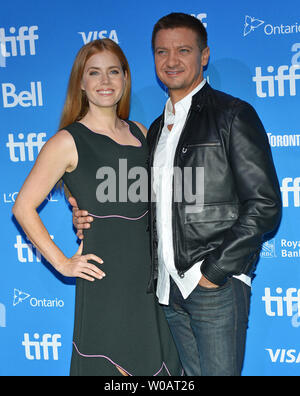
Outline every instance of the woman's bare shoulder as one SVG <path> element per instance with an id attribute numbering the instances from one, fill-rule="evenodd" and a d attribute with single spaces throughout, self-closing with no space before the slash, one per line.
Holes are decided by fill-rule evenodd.
<path id="1" fill-rule="evenodd" d="M 143 124 L 139 123 L 141 122 L 133 121 L 139 128 L 141 130 L 145 137 L 147 136 L 147 135 L 148 130 L 147 129 Z"/>

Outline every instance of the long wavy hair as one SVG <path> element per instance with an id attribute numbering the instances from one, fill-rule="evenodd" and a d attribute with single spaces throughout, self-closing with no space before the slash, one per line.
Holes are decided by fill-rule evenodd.
<path id="1" fill-rule="evenodd" d="M 127 77 L 125 88 L 122 96 L 117 106 L 117 116 L 122 119 L 127 119 L 129 115 L 131 88 L 131 76 L 128 62 L 121 48 L 115 42 L 107 38 L 95 40 L 83 46 L 79 51 L 75 59 L 70 76 L 68 86 L 66 98 L 61 117 L 59 127 L 59 129 L 62 129 L 68 125 L 83 118 L 87 114 L 89 107 L 88 100 L 85 93 L 81 88 L 81 83 L 86 63 L 90 57 L 99 52 L 108 51 L 114 54 L 119 60 L 124 73 Z"/>
<path id="2" fill-rule="evenodd" d="M 117 114 L 119 118 L 126 120 L 129 116 L 131 89 L 131 75 L 128 62 L 121 48 L 115 42 L 107 38 L 95 40 L 83 46 L 77 54 L 71 72 L 68 85 L 66 97 L 59 125 L 59 130 L 63 129 L 70 124 L 83 118 L 87 113 L 89 109 L 89 104 L 85 92 L 81 88 L 81 83 L 85 66 L 89 58 L 95 54 L 100 53 L 104 51 L 108 51 L 115 55 L 119 59 L 123 72 L 127 75 L 126 82 L 123 94 L 117 105 Z M 70 191 L 61 179 L 56 185 L 56 190 L 62 190 L 62 187 L 67 198 L 71 196 Z"/>

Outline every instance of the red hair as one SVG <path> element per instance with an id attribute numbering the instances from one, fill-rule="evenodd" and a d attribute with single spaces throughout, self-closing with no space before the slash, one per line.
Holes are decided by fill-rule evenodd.
<path id="1" fill-rule="evenodd" d="M 81 82 L 85 66 L 89 58 L 95 54 L 106 50 L 116 55 L 120 62 L 124 73 L 127 77 L 125 88 L 122 97 L 117 106 L 117 115 L 122 119 L 127 119 L 129 115 L 131 88 L 131 76 L 128 62 L 120 46 L 110 39 L 105 38 L 103 39 L 95 40 L 83 46 L 79 51 L 75 59 L 70 76 L 69 81 L 66 98 L 60 121 L 59 129 L 62 129 L 68 125 L 83 118 L 87 113 L 89 108 L 89 104 L 84 91 L 81 88 Z"/>

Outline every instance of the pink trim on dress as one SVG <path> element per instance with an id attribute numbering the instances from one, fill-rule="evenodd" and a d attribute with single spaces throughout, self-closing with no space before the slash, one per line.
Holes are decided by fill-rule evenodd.
<path id="1" fill-rule="evenodd" d="M 82 354 L 78 349 L 78 348 L 74 341 L 73 344 L 77 352 L 81 357 L 90 358 L 104 358 L 117 367 L 124 371 L 128 376 L 132 376 L 134 375 L 130 373 L 121 366 L 116 363 L 108 357 L 104 355 L 90 355 Z M 172 376 L 171 375 L 165 363 L 166 362 L 163 362 L 161 368 L 152 376 L 156 376 L 165 368 L 168 374 L 168 376 Z"/>
<path id="2" fill-rule="evenodd" d="M 148 209 L 144 214 L 140 216 L 135 218 L 122 216 L 118 215 L 111 215 L 103 216 L 99 216 L 89 213 L 87 214 L 93 217 L 101 219 L 112 218 L 121 218 L 127 220 L 135 221 L 140 219 L 144 217 L 148 212 Z"/>

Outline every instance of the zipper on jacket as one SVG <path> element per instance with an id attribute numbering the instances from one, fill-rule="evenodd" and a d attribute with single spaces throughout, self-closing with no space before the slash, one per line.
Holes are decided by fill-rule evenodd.
<path id="1" fill-rule="evenodd" d="M 186 145 L 186 148 L 191 147 L 214 147 L 221 146 L 221 143 L 219 142 L 206 142 L 208 143 L 204 143 L 190 144 Z"/>
<path id="2" fill-rule="evenodd" d="M 172 190 L 173 188 L 172 199 L 172 209 L 173 239 L 174 259 L 174 263 L 176 270 L 177 268 L 178 257 L 177 250 L 177 236 L 175 223 L 174 208 L 174 178 L 173 176 Z M 182 139 L 184 137 L 186 125 L 190 117 L 192 108 L 191 106 L 182 129 L 181 135 Z M 179 141 L 174 156 L 173 167 L 175 168 L 176 164 L 175 164 L 179 151 Z M 183 270 L 177 270 L 178 274 L 180 278 L 184 278 L 185 274 Z"/>
<path id="3" fill-rule="evenodd" d="M 151 209 L 150 214 L 151 212 L 150 221 L 150 237 L 151 241 L 152 257 L 150 282 L 151 286 L 149 284 L 148 287 L 149 289 L 149 285 L 154 293 L 154 277 L 155 271 L 158 271 L 158 265 L 156 269 L 155 267 L 154 240 L 154 216 L 152 202 L 150 201 L 150 205 Z M 153 146 L 153 150 L 151 152 L 149 160 L 149 166 L 150 176 L 151 174 L 154 161 L 154 156 L 162 130 L 163 125 L 162 122 L 164 116 L 164 112 L 163 115 L 159 125 L 159 127 L 155 142 Z M 150 197 L 152 197 L 152 181 L 150 181 Z M 156 215 L 156 206 L 155 208 L 155 217 Z"/>

